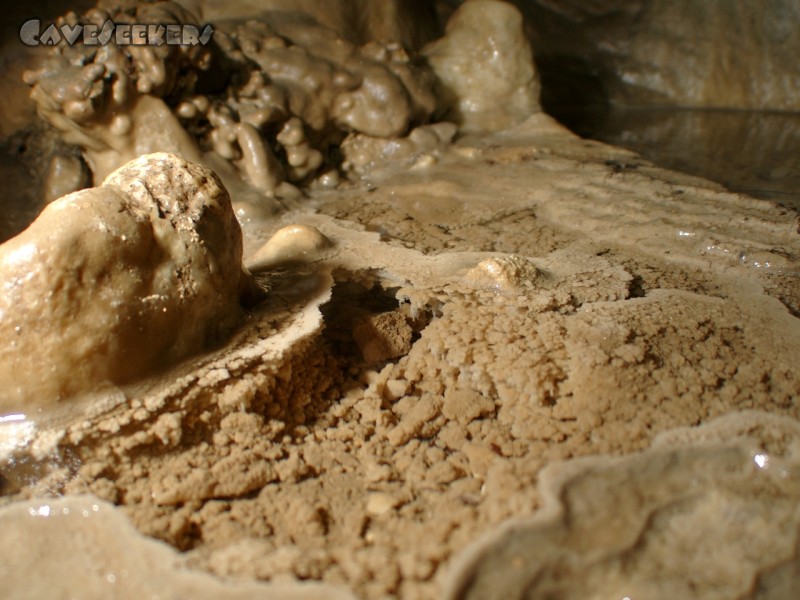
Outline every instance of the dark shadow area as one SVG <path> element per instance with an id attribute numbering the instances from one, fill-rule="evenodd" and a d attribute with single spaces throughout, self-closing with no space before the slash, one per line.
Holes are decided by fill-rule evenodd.
<path id="1" fill-rule="evenodd" d="M 0 180 L 3 185 L 2 208 L 0 212 L 0 244 L 20 233 L 36 218 L 46 205 L 44 188 L 51 157 L 56 156 L 74 157 L 77 161 L 81 160 L 79 150 L 62 142 L 53 128 L 43 123 L 36 123 L 25 129 L 18 131 L 5 140 L 0 140 Z"/>
<path id="2" fill-rule="evenodd" d="M 512 0 L 524 15 L 541 83 L 541 105 L 545 111 L 578 135 L 633 150 L 657 165 L 715 181 L 732 191 L 776 202 L 791 209 L 800 209 L 800 113 L 752 110 L 680 108 L 680 96 L 670 97 L 668 81 L 649 90 L 641 87 L 641 72 L 631 81 L 626 76 L 627 71 L 645 68 L 650 57 L 642 49 L 643 39 L 651 39 L 654 49 L 665 50 L 671 40 L 675 43 L 673 60 L 689 60 L 694 52 L 704 52 L 708 40 L 692 38 L 690 45 L 683 37 L 697 30 L 661 31 L 655 10 L 667 10 L 668 3 L 637 0 L 609 0 L 601 3 L 588 0 Z M 724 5 L 697 7 L 697 15 L 707 10 L 734 23 L 743 16 Z M 749 43 L 744 38 L 739 46 L 729 49 L 734 54 L 730 68 L 748 64 L 742 61 Z M 751 79 L 771 90 L 769 76 L 775 77 L 774 71 L 753 72 Z M 697 85 L 697 71 L 687 64 L 685 85 Z M 766 62 L 781 46 L 758 46 Z M 664 62 L 662 78 L 675 77 L 675 64 Z M 733 71 L 726 77 L 733 93 L 741 83 Z M 763 14 L 764 31 L 775 25 L 775 14 Z M 684 29 L 695 24 L 690 20 L 677 21 Z M 657 68 L 664 56 L 654 56 L 652 68 Z M 750 101 L 756 102 L 759 98 L 754 87 Z M 721 77 L 720 73 L 709 71 L 708 78 Z M 722 99 L 712 95 L 707 105 Z"/>
<path id="3" fill-rule="evenodd" d="M 787 208 L 800 210 L 800 113 L 719 110 L 670 109 L 649 108 L 645 109 L 577 109 L 556 111 L 551 114 L 580 136 L 631 149 L 660 166 L 709 179 L 720 183 L 731 191 L 773 201 Z"/>
<path id="4" fill-rule="evenodd" d="M 330 302 L 321 308 L 326 325 L 324 335 L 333 352 L 342 362 L 344 372 L 356 373 L 368 367 L 378 368 L 390 360 L 398 359 L 400 356 L 390 356 L 368 351 L 366 347 L 374 347 L 373 342 L 380 347 L 382 331 L 369 327 L 370 320 L 381 315 L 396 314 L 392 320 L 411 331 L 410 344 L 418 339 L 421 331 L 430 323 L 431 315 L 423 314 L 413 317 L 409 314 L 408 307 L 399 303 L 395 296 L 396 290 L 385 289 L 376 284 L 369 287 L 355 281 L 340 281 L 335 284 Z M 384 359 L 375 364 L 375 357 Z M 394 354 L 389 351 L 383 353 Z"/>

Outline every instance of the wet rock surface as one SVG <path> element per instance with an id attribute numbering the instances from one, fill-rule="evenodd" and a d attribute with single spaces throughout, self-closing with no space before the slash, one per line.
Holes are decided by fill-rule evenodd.
<path id="1" fill-rule="evenodd" d="M 210 575 L 191 571 L 185 568 L 178 553 L 164 544 L 142 537 L 112 505 L 92 496 L 76 496 L 49 503 L 37 503 L 0 510 L 1 535 L 4 546 L 14 545 L 21 537 L 26 540 L 25 549 L 4 560 L 4 582 L 8 589 L 23 590 L 26 598 L 80 593 L 83 598 L 186 598 L 233 600 L 275 596 L 289 600 L 313 600 L 317 599 L 352 600 L 353 596 L 344 590 L 307 584 L 260 584 L 252 582 L 224 583 Z M 92 567 L 87 573 L 86 560 L 91 561 Z"/>
<path id="2" fill-rule="evenodd" d="M 311 579 L 348 587 L 360 597 L 438 598 L 448 589 L 469 545 L 507 520 L 533 514 L 548 502 L 538 483 L 546 464 L 582 456 L 630 456 L 636 465 L 658 434 L 748 409 L 771 413 L 788 444 L 795 443 L 798 322 L 782 302 L 797 297 L 795 227 L 773 205 L 726 193 L 711 183 L 639 163 L 635 173 L 615 173 L 605 160 L 631 161 L 631 153 L 574 138 L 542 114 L 512 131 L 478 138 L 429 168 L 391 175 L 369 193 L 353 189 L 319 197 L 316 209 L 285 214 L 295 225 L 277 233 L 264 252 L 270 257 L 269 292 L 226 347 L 185 364 L 127 400 L 62 428 L 54 444 L 46 427 L 34 435 L 5 472 L 17 488 L 15 499 L 88 492 L 119 505 L 140 531 L 184 551 L 187 565 L 222 576 L 260 580 Z M 672 476 L 679 482 L 696 470 L 725 471 L 728 451 L 679 460 Z M 647 556 L 682 574 L 681 554 L 665 542 Z M 501 564 L 477 562 L 470 567 L 512 583 Z M 244 231 L 256 248 L 273 233 L 250 225 Z M 550 564 L 524 557 L 522 577 Z M 732 550 L 714 570 L 746 560 Z M 730 440 L 730 453 L 745 456 L 751 446 Z M 595 520 L 612 519 L 616 503 L 609 501 Z M 728 489 L 729 481 L 709 475 L 710 489 Z M 775 497 L 782 503 L 797 497 L 791 484 Z M 642 570 L 637 585 L 659 586 Z M 747 494 L 729 500 L 749 511 Z M 764 540 L 779 534 L 762 521 Z M 715 512 L 710 504 L 686 517 Z M 598 532 L 597 547 L 614 541 Z M 576 491 L 576 502 L 598 496 Z M 694 456 L 691 444 L 674 454 Z M 742 250 L 763 266 L 740 258 Z M 40 471 L 30 471 L 31 452 Z M 605 481 L 604 469 L 590 481 Z M 735 476 L 749 482 L 747 470 Z M 653 488 L 655 498 L 670 498 Z"/>
<path id="3" fill-rule="evenodd" d="M 552 465 L 541 473 L 540 486 L 546 505 L 534 519 L 514 521 L 474 547 L 471 563 L 462 565 L 446 598 L 585 598 L 594 595 L 609 597 L 661 597 L 687 594 L 707 598 L 753 597 L 791 598 L 797 559 L 795 550 L 800 529 L 794 507 L 797 492 L 798 436 L 797 423 L 757 413 L 725 417 L 699 428 L 673 431 L 658 438 L 654 447 L 640 454 L 620 459 L 593 458 Z M 772 531 L 762 526 L 764 520 L 781 523 Z"/>
<path id="4" fill-rule="evenodd" d="M 66 142 L 80 146 L 97 182 L 127 161 L 147 152 L 171 151 L 216 168 L 229 186 L 239 179 L 265 194 L 288 194 L 294 189 L 280 184 L 305 185 L 319 175 L 340 168 L 334 157 L 340 144 L 351 132 L 381 139 L 405 135 L 414 126 L 426 123 L 435 109 L 434 74 L 398 42 L 379 37 L 356 45 L 295 7 L 291 10 L 277 6 L 262 6 L 263 13 L 218 21 L 210 45 L 119 46 L 114 43 L 103 46 L 57 46 L 43 63 L 25 74 L 40 116 L 61 132 Z M 101 26 L 109 19 L 119 23 L 199 24 L 202 12 L 195 13 L 172 1 L 93 10 L 81 16 L 70 12 L 58 22 L 70 26 L 91 23 Z"/>
<path id="5" fill-rule="evenodd" d="M 0 277 L 3 283 L 1 352 L 2 410 L 28 411 L 107 384 L 122 385 L 219 341 L 241 318 L 239 300 L 246 281 L 241 264 L 241 231 L 233 213 L 229 196 L 213 173 L 169 154 L 145 155 L 111 175 L 101 187 L 81 191 L 51 203 L 26 231 L 0 246 Z"/>
<path id="6" fill-rule="evenodd" d="M 442 106 L 428 103 L 434 70 L 416 62 L 414 51 L 428 41 L 369 43 L 370 17 L 348 36 L 335 21 L 348 15 L 342 4 L 330 3 L 315 22 L 285 14 L 248 19 L 253 3 L 231 4 L 237 18 L 220 24 L 223 70 L 192 59 L 181 63 L 198 78 L 163 78 L 175 95 L 159 92 L 161 58 L 112 54 L 129 66 L 130 140 L 161 143 L 153 132 L 183 131 L 193 151 L 230 179 L 243 229 L 245 263 L 254 275 L 241 325 L 224 343 L 124 389 L 112 390 L 60 419 L 0 415 L 0 517 L 10 534 L 30 535 L 32 552 L 81 539 L 104 556 L 70 554 L 72 571 L 41 571 L 41 584 L 57 590 L 83 569 L 147 571 L 155 537 L 176 550 L 158 549 L 167 568 L 129 588 L 139 595 L 155 580 L 170 590 L 185 567 L 204 583 L 209 573 L 261 590 L 257 582 L 319 581 L 318 594 L 351 593 L 361 598 L 491 597 L 492 593 L 584 595 L 594 588 L 616 593 L 684 594 L 692 573 L 686 546 L 708 548 L 694 595 L 714 599 L 721 587 L 745 598 L 786 597 L 796 582 L 796 476 L 800 338 L 800 250 L 797 214 L 689 175 L 662 170 L 631 152 L 575 137 L 539 111 L 522 120 L 516 90 L 528 90 L 529 57 L 518 36 L 504 68 L 507 98 L 479 94 L 480 26 L 497 31 L 486 6 L 500 6 L 501 23 L 520 23 L 508 5 L 482 0 L 468 3 L 480 16 L 448 31 L 446 72 L 468 67 L 452 88 L 484 105 L 463 126 L 427 120 Z M 31 79 L 57 122 L 66 106 L 48 101 L 47 86 L 90 101 L 113 94 L 113 79 L 87 64 L 72 88 L 55 67 Z M 149 198 L 152 192 L 127 174 L 102 193 L 107 205 Z M 88 495 L 109 520 L 30 521 L 40 511 L 95 510 L 76 496 Z M 112 131 L 93 114 L 79 128 L 87 164 L 105 153 L 90 145 Z M 175 249 L 184 247 L 182 221 L 169 218 L 171 194 L 155 194 L 170 226 L 159 230 Z M 510 109 L 509 130 L 471 134 L 468 130 L 499 106 Z M 220 319 L 187 315 L 179 331 L 218 326 Z M 109 540 L 123 515 L 135 528 Z M 196 1 L 186 9 L 197 17 L 210 7 Z M 744 545 L 728 517 L 749 532 Z M 120 538 L 130 545 L 127 553 L 113 552 Z M 230 581 L 222 591 L 240 593 Z"/>
<path id="7" fill-rule="evenodd" d="M 800 25 L 800 7 L 792 0 L 774 2 L 766 9 L 762 5 L 720 2 L 699 4 L 690 0 L 615 0 L 608 2 L 577 0 L 558 2 L 547 0 L 519 1 L 515 3 L 529 17 L 533 43 L 548 91 L 543 100 L 546 107 L 599 104 L 607 101 L 626 106 L 663 105 L 792 111 L 800 111 L 800 104 L 796 92 L 800 76 L 797 64 L 786 57 L 799 53 L 798 40 L 791 33 Z"/>
<path id="8" fill-rule="evenodd" d="M 423 52 L 438 78 L 438 91 L 440 110 L 446 118 L 459 124 L 464 131 L 487 131 L 503 129 L 518 123 L 539 109 L 539 85 L 528 40 L 524 32 L 522 15 L 509 4 L 492 0 L 473 0 L 462 5 L 449 19 L 445 35 L 424 48 Z"/>

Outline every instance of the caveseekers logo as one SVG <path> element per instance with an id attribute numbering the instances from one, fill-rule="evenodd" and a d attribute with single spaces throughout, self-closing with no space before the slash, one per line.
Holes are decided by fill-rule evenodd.
<path id="1" fill-rule="evenodd" d="M 118 46 L 134 45 L 143 46 L 183 45 L 188 46 L 206 45 L 211 41 L 214 31 L 210 24 L 201 29 L 195 25 L 183 24 L 160 25 L 156 24 L 115 24 L 109 19 L 101 27 L 94 24 L 63 25 L 59 28 L 52 24 L 42 30 L 41 20 L 31 19 L 23 24 L 20 31 L 20 40 L 28 46 L 53 46 L 63 43 L 73 46 L 79 39 L 86 45 L 105 45 L 113 41 Z"/>

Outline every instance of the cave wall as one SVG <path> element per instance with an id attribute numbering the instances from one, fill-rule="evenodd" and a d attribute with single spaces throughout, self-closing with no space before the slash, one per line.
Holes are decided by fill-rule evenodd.
<path id="1" fill-rule="evenodd" d="M 796 0 L 774 0 L 766 3 L 735 0 L 514 0 L 526 16 L 543 84 L 543 103 L 546 108 L 606 104 L 626 106 L 667 106 L 794 111 L 800 110 L 800 36 L 800 3 Z"/>

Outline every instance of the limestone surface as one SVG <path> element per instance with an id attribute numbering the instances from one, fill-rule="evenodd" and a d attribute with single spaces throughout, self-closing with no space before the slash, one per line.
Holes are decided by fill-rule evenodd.
<path id="1" fill-rule="evenodd" d="M 800 82 L 800 67 L 791 57 L 800 53 L 800 43 L 793 33 L 800 25 L 800 6 L 793 0 L 778 0 L 768 5 L 731 2 L 694 2 L 690 0 L 571 0 L 564 2 L 549 0 L 520 0 L 515 3 L 527 14 L 534 47 L 543 67 L 543 76 L 551 87 L 549 100 L 550 106 L 601 103 L 606 100 L 626 106 L 666 106 L 796 111 L 800 109 L 800 100 L 796 91 Z"/>
<path id="2" fill-rule="evenodd" d="M 679 597 L 725 598 L 742 597 L 792 598 L 796 584 L 797 546 L 800 527 L 796 510 L 798 455 L 800 436 L 797 422 L 760 413 L 746 413 L 725 417 L 696 429 L 676 430 L 661 437 L 649 451 L 623 458 L 593 458 L 551 465 L 540 475 L 545 506 L 535 518 L 512 522 L 473 547 L 470 558 L 455 572 L 447 598 L 470 599 L 502 598 Z"/>
<path id="3" fill-rule="evenodd" d="M 415 11 L 390 2 L 364 9 L 373 16 L 363 32 L 365 39 L 354 43 L 335 30 L 356 7 L 347 3 L 317 4 L 322 9 L 318 21 L 298 7 L 274 0 L 245 17 L 229 18 L 237 12 L 218 17 L 212 44 L 192 46 L 167 45 L 157 46 L 116 45 L 55 47 L 24 75 L 40 116 L 62 133 L 67 142 L 80 146 L 97 183 L 117 167 L 142 154 L 165 150 L 214 168 L 232 190 L 244 183 L 264 194 L 292 195 L 295 185 L 305 185 L 337 168 L 331 156 L 350 132 L 381 138 L 400 137 L 428 120 L 436 106 L 433 72 L 397 41 L 391 27 L 380 27 L 382 13 L 403 20 L 416 12 L 429 13 L 431 9 L 420 4 Z M 177 2 L 137 3 L 108 3 L 107 9 L 95 8 L 78 17 L 73 11 L 58 21 L 68 27 L 104 21 L 171 24 L 198 24 L 204 12 L 217 15 L 215 7 L 188 1 L 189 10 Z"/>
<path id="4" fill-rule="evenodd" d="M 0 299 L 1 328 L 0 365 L 0 408 L 25 412 L 39 406 L 53 404 L 106 384 L 122 385 L 198 351 L 221 339 L 241 317 L 239 300 L 244 283 L 241 231 L 224 188 L 212 172 L 167 153 L 143 156 L 112 174 L 101 187 L 80 191 L 51 203 L 26 231 L 0 246 L 0 275 L 4 291 Z"/>
<path id="5" fill-rule="evenodd" d="M 103 104 L 118 79 L 82 53 L 65 78 L 58 64 L 33 81 L 41 111 L 77 135 L 88 163 L 126 122 L 95 118 L 110 106 L 134 125 L 123 146 L 135 153 L 134 138 L 159 144 L 180 130 L 217 170 L 240 178 L 231 189 L 253 278 L 240 326 L 221 343 L 121 390 L 104 388 L 69 416 L 0 414 L 0 525 L 22 548 L 0 543 L 0 567 L 19 565 L 8 596 L 25 598 L 27 565 L 44 556 L 33 590 L 105 591 L 103 576 L 128 570 L 137 599 L 154 584 L 137 576 L 145 569 L 166 591 L 185 576 L 230 596 L 278 583 L 316 582 L 314 591 L 332 598 L 343 589 L 364 600 L 612 595 L 616 597 L 791 598 L 800 584 L 796 567 L 800 398 L 800 219 L 790 209 L 735 193 L 695 176 L 664 170 L 629 151 L 576 137 L 528 103 L 530 58 L 511 4 L 471 0 L 457 13 L 445 39 L 430 47 L 448 58 L 433 70 L 462 87 L 443 106 L 477 105 L 461 126 L 441 120 L 429 86 L 434 72 L 406 47 L 365 38 L 375 8 L 347 35 L 336 22 L 364 3 L 318 2 L 319 18 L 286 10 L 255 17 L 256 0 L 233 0 L 223 7 L 237 18 L 219 24 L 219 53 L 205 61 L 185 55 L 184 70 L 158 69 L 160 58 L 123 55 L 135 103 Z M 77 199 L 102 198 L 121 253 L 122 224 L 154 232 L 141 243 L 165 263 L 141 261 L 121 273 L 120 261 L 85 272 L 120 279 L 107 296 L 123 318 L 140 305 L 113 295 L 151 277 L 191 296 L 182 274 L 211 281 L 218 270 L 195 272 L 205 259 L 193 239 L 194 217 L 173 220 L 173 180 L 193 191 L 207 189 L 180 169 L 144 182 L 127 172 Z M 144 352 L 179 328 L 192 334 L 221 324 L 228 313 L 200 315 L 178 302 L 150 333 Z M 237 253 L 235 240 L 203 225 L 209 247 Z M 100 230 L 92 232 L 93 261 L 113 254 Z M 250 279 L 238 271 L 224 271 L 234 313 L 237 283 Z M 139 220 L 124 220 L 115 207 L 138 214 L 140 200 L 152 208 Z M 222 4 L 200 1 L 191 8 L 220 16 Z M 74 520 L 47 520 L 63 508 L 81 511 Z M 72 282 L 71 262 L 51 275 Z M 214 588 L 208 575 L 239 580 Z M 117 326 L 108 309 L 97 329 Z M 69 560 L 53 563 L 59 546 L 69 550 Z M 549 3 L 568 13 L 582 2 Z M 76 582 L 74 573 L 102 573 Z M 163 239 L 174 254 L 156 251 Z M 199 304 L 216 306 L 213 294 Z"/>
<path id="6" fill-rule="evenodd" d="M 279 598 L 289 600 L 353 600 L 353 596 L 342 589 L 311 584 L 260 584 L 253 582 L 228 583 L 207 574 L 189 570 L 182 563 L 179 553 L 165 544 L 143 537 L 113 506 L 91 495 L 63 499 L 31 502 L 26 506 L 21 505 L 0 509 L 0 539 L 5 547 L 15 546 L 21 538 L 25 540 L 24 547 L 3 559 L 0 569 L 6 591 L 18 598 L 69 597 L 77 593 L 84 598 L 115 598 L 129 600 L 157 598 L 178 600 L 182 598 L 237 600 L 260 598 Z"/>
<path id="7" fill-rule="evenodd" d="M 297 208 L 274 222 L 250 222 L 243 231 L 253 249 L 267 243 L 267 293 L 226 345 L 186 362 L 112 407 L 102 406 L 62 426 L 17 424 L 26 437 L 14 447 L 4 472 L 10 502 L 46 495 L 91 493 L 119 506 L 138 530 L 185 552 L 186 565 L 221 576 L 261 580 L 312 580 L 346 587 L 362 598 L 441 598 L 453 585 L 452 573 L 479 573 L 473 592 L 480 596 L 495 576 L 510 587 L 540 572 L 579 596 L 595 582 L 607 590 L 677 590 L 692 570 L 680 548 L 696 543 L 692 531 L 727 548 L 725 554 L 708 553 L 701 597 L 711 598 L 727 572 L 760 574 L 763 588 L 777 593 L 792 581 L 793 508 L 800 496 L 793 479 L 796 452 L 770 446 L 779 438 L 787 449 L 797 444 L 800 326 L 796 315 L 798 238 L 796 217 L 769 203 L 729 193 L 707 181 L 657 168 L 628 152 L 575 138 L 541 113 L 509 131 L 461 140 L 435 164 L 378 178 L 371 193 L 358 186 L 313 196 L 314 209 Z M 556 462 L 610 455 L 631 461 L 603 463 L 565 487 L 576 512 L 571 527 L 530 534 L 559 551 L 496 562 L 470 549 L 478 539 L 550 505 L 552 487 L 541 487 L 542 469 Z M 659 434 L 751 410 L 772 414 L 776 434 L 726 438 L 723 451 L 698 449 L 695 439 L 675 434 L 675 450 L 647 452 Z M 726 533 L 726 513 L 745 524 L 761 551 L 775 541 L 775 574 Z M 587 568 L 565 583 L 556 577 L 562 564 L 589 564 L 599 554 L 610 569 Z M 647 548 L 624 546 L 654 514 Z M 622 501 L 630 508 L 624 530 L 607 524 Z M 761 473 L 750 453 L 765 453 L 779 468 Z M 708 484 L 696 502 L 684 493 L 699 478 Z M 772 501 L 781 509 L 779 521 L 761 518 Z M 760 421 L 746 414 L 740 432 Z M 607 161 L 633 166 L 618 173 Z M 748 589 L 739 577 L 731 589 Z M 785 455 L 788 480 L 780 479 Z"/>
<path id="8" fill-rule="evenodd" d="M 459 123 L 464 130 L 488 131 L 506 128 L 521 121 L 539 109 L 539 84 L 528 40 L 524 32 L 522 16 L 511 4 L 497 0 L 472 0 L 463 4 L 448 21 L 445 36 L 426 46 L 423 51 L 439 79 L 438 88 L 440 110 L 446 117 Z"/>

